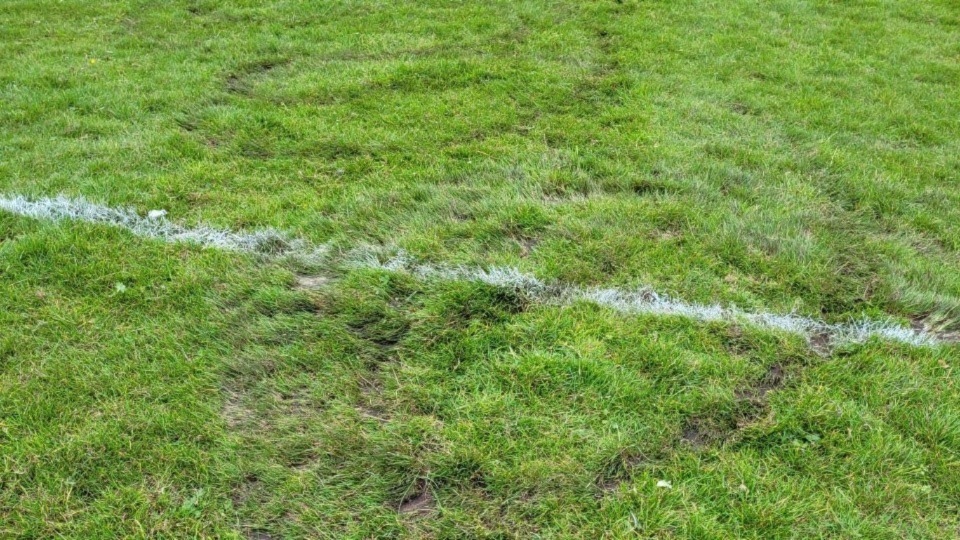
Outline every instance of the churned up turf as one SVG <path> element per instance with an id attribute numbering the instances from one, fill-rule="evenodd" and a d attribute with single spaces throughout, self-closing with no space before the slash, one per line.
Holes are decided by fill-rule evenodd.
<path id="1" fill-rule="evenodd" d="M 577 2 L 143 1 L 10 0 L 0 9 L 0 538 L 951 538 L 960 535 L 960 294 L 960 13 L 952 2 L 686 2 L 615 0 Z"/>

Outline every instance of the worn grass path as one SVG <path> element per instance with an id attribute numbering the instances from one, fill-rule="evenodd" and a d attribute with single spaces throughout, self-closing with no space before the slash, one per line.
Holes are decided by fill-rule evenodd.
<path id="1" fill-rule="evenodd" d="M 817 350 L 801 335 L 744 324 L 621 312 L 595 302 L 548 303 L 483 280 L 419 279 L 416 264 L 389 268 L 388 256 L 402 251 L 425 268 L 509 268 L 578 290 L 651 288 L 694 305 L 737 305 L 748 313 L 791 313 L 836 326 L 867 317 L 946 337 L 960 329 L 960 104 L 960 16 L 951 2 L 859 2 L 351 2 L 90 2 L 13 0 L 0 7 L 0 195 L 36 201 L 59 195 L 137 211 L 167 210 L 173 229 L 129 231 L 78 219 L 55 222 L 0 210 L 0 536 L 18 538 L 759 538 L 950 538 L 960 532 L 960 401 L 957 346 L 922 347 L 876 339 Z M 388 267 L 319 266 L 308 257 L 262 258 L 242 251 L 283 252 L 292 237 L 338 260 L 359 246 L 373 246 Z M 156 239 L 201 230 L 191 241 L 227 242 L 227 251 Z M 249 244 L 236 233 L 273 230 Z"/>

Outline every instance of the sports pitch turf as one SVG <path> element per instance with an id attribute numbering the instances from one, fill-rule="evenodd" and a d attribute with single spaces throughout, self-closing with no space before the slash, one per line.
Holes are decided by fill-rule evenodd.
<path id="1" fill-rule="evenodd" d="M 725 2 L 646 0 L 477 2 L 135 1 L 7 0 L 0 5 L 0 199 L 38 201 L 60 195 L 137 213 L 164 210 L 171 226 L 241 235 L 266 231 L 322 250 L 321 259 L 271 257 L 154 238 L 89 220 L 51 221 L 0 210 L 0 536 L 15 538 L 954 538 L 960 535 L 960 345 L 960 11 L 955 1 Z M 737 306 L 745 314 L 789 314 L 839 327 L 861 320 L 888 321 L 942 341 L 918 346 L 882 339 L 824 345 L 818 338 L 750 324 L 617 309 L 584 297 L 556 303 L 494 280 L 440 279 L 386 264 L 400 253 L 428 269 L 509 269 L 579 290 L 650 288 L 693 305 Z M 359 249 L 383 264 L 352 264 Z"/>

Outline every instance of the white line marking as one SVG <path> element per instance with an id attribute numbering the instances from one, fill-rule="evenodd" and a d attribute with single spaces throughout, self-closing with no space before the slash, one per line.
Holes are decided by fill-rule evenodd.
<path id="1" fill-rule="evenodd" d="M 547 304 L 566 305 L 584 301 L 594 303 L 621 313 L 682 317 L 699 321 L 737 323 L 804 336 L 813 345 L 821 347 L 864 342 L 874 337 L 919 346 L 934 346 L 940 342 L 935 335 L 891 322 L 865 319 L 844 324 L 833 324 L 800 315 L 745 311 L 739 307 L 686 302 L 646 289 L 585 288 L 571 285 L 550 284 L 512 267 L 494 267 L 488 268 L 421 264 L 402 253 L 383 261 L 372 250 L 360 248 L 346 256 L 354 266 L 408 273 L 424 279 L 475 281 L 518 291 L 532 300 Z M 208 247 L 317 264 L 323 262 L 329 250 L 326 245 L 316 246 L 272 229 L 243 233 L 203 226 L 188 227 L 169 221 L 163 212 L 152 211 L 147 218 L 130 209 L 116 209 L 93 203 L 81 198 L 73 199 L 65 197 L 30 199 L 20 196 L 0 197 L 0 209 L 23 216 L 56 221 L 73 220 L 110 225 L 125 229 L 136 235 L 171 242 L 186 242 Z"/>
<path id="2" fill-rule="evenodd" d="M 361 267 L 406 272 L 424 279 L 475 281 L 518 291 L 532 300 L 545 304 L 568 305 L 582 301 L 592 302 L 621 313 L 680 317 L 707 322 L 739 323 L 766 329 L 782 331 L 803 336 L 814 346 L 832 348 L 840 345 L 865 342 L 874 337 L 916 346 L 934 346 L 940 342 L 933 334 L 900 325 L 894 322 L 863 319 L 843 324 L 834 324 L 795 314 L 778 314 L 766 312 L 750 312 L 737 307 L 687 302 L 658 293 L 648 288 L 625 290 L 613 288 L 587 288 L 570 285 L 548 284 L 536 277 L 511 267 L 478 268 L 420 264 L 403 253 L 381 262 L 374 253 L 367 251 L 355 256 L 355 264 Z"/>
<path id="3" fill-rule="evenodd" d="M 20 196 L 0 197 L 0 209 L 23 216 L 54 221 L 73 220 L 109 225 L 125 229 L 138 236 L 158 239 L 173 243 L 191 243 L 211 248 L 256 254 L 277 258 L 289 258 L 309 263 L 321 261 L 329 249 L 325 246 L 311 246 L 305 241 L 288 236 L 273 229 L 266 229 L 249 233 L 241 233 L 206 226 L 188 227 L 169 221 L 162 210 L 153 210 L 145 217 L 130 209 L 117 209 L 90 202 L 82 198 L 71 199 L 61 195 L 55 198 L 41 198 L 33 200 Z"/>

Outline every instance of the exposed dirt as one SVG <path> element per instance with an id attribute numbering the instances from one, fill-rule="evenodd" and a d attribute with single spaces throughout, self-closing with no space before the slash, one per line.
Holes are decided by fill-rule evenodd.
<path id="1" fill-rule="evenodd" d="M 228 393 L 223 405 L 222 414 L 229 428 L 233 430 L 247 424 L 255 417 L 255 413 L 246 407 L 243 403 L 240 394 L 232 393 Z"/>
<path id="2" fill-rule="evenodd" d="M 746 400 L 757 402 L 765 402 L 768 393 L 783 386 L 785 375 L 784 368 L 779 364 L 775 364 L 770 367 L 762 378 L 753 385 L 737 390 L 735 393 L 736 398 L 741 401 Z"/>
<path id="3" fill-rule="evenodd" d="M 406 318 L 402 310 L 391 307 L 387 309 L 368 313 L 345 322 L 352 335 L 362 340 L 377 347 L 384 354 L 399 344 L 404 338 L 411 328 L 411 323 Z"/>
<path id="4" fill-rule="evenodd" d="M 755 352 L 757 348 L 757 344 L 744 330 L 739 324 L 730 324 L 728 325 L 718 325 L 716 332 L 719 338 L 722 339 L 724 347 L 730 353 L 736 355 L 749 355 Z"/>
<path id="5" fill-rule="evenodd" d="M 381 405 L 381 395 L 383 391 L 383 386 L 381 382 L 375 378 L 377 376 L 372 374 L 371 378 L 366 378 L 361 381 L 359 387 L 361 395 L 356 408 L 361 415 L 382 422 L 388 422 L 390 419 L 390 413 Z"/>
<path id="6" fill-rule="evenodd" d="M 706 431 L 700 427 L 700 422 L 698 418 L 694 418 L 686 424 L 681 435 L 681 439 L 695 448 L 700 448 L 706 446 L 709 441 L 709 437 Z"/>
<path id="7" fill-rule="evenodd" d="M 707 446 L 716 440 L 725 438 L 729 429 L 723 428 L 723 429 L 713 426 L 714 423 L 703 417 L 694 416 L 689 419 L 682 429 L 681 440 L 695 449 L 701 449 Z"/>
<path id="8" fill-rule="evenodd" d="M 643 466 L 651 461 L 649 457 L 644 454 L 636 452 L 632 450 L 623 450 L 610 461 L 596 478 L 595 484 L 599 490 L 598 496 L 602 496 L 605 492 L 615 491 L 623 482 L 627 481 L 631 478 L 637 469 Z"/>
<path id="9" fill-rule="evenodd" d="M 785 370 L 783 364 L 773 364 L 759 380 L 734 392 L 735 408 L 733 414 L 723 414 L 716 416 L 694 416 L 688 419 L 681 432 L 681 440 L 697 451 L 714 443 L 728 440 L 740 430 L 756 422 L 768 409 L 768 394 L 782 387 L 785 381 Z"/>
<path id="10" fill-rule="evenodd" d="M 238 486 L 232 490 L 230 497 L 234 507 L 239 508 L 252 500 L 257 498 L 264 488 L 262 483 L 256 475 L 252 474 L 248 474 Z"/>
<path id="11" fill-rule="evenodd" d="M 414 490 L 401 501 L 398 510 L 401 514 L 409 514 L 418 515 L 427 513 L 433 509 L 435 500 L 429 490 L 426 480 L 421 478 L 417 482 Z"/>
<path id="12" fill-rule="evenodd" d="M 948 332 L 939 332 L 933 334 L 939 341 L 946 343 L 960 343 L 960 331 L 954 331 Z"/>
<path id="13" fill-rule="evenodd" d="M 250 78 L 265 74 L 276 68 L 289 63 L 290 59 L 264 59 L 241 66 L 238 70 L 226 77 L 224 84 L 225 90 L 230 93 L 245 95 L 249 94 L 251 90 L 250 85 Z"/>
<path id="14" fill-rule="evenodd" d="M 523 237 L 517 240 L 518 245 L 519 243 L 521 254 L 520 252 L 520 256 L 524 258 L 528 257 L 535 249 L 539 243 L 539 238 Z"/>
<path id="15" fill-rule="evenodd" d="M 754 111 L 752 107 L 744 103 L 739 101 L 734 101 L 730 106 L 730 110 L 737 114 L 746 116 L 754 114 Z"/>
<path id="16" fill-rule="evenodd" d="M 780 364 L 774 364 L 769 368 L 762 378 L 751 385 L 736 391 L 735 396 L 737 403 L 736 413 L 734 422 L 736 430 L 742 429 L 755 422 L 768 411 L 768 393 L 782 387 L 785 379 L 784 367 Z"/>
<path id="17" fill-rule="evenodd" d="M 928 333 L 940 342 L 947 343 L 960 343 L 960 331 L 956 330 L 950 330 L 944 327 L 935 323 L 929 315 L 925 316 L 921 316 L 911 319 L 911 327 L 915 330 Z"/>
<path id="18" fill-rule="evenodd" d="M 829 355 L 831 348 L 831 335 L 827 332 L 821 332 L 810 337 L 809 340 L 810 347 L 816 352 L 821 355 Z"/>
<path id="19" fill-rule="evenodd" d="M 315 290 L 320 289 L 327 285 L 330 281 L 329 277 L 318 275 L 298 275 L 296 277 L 295 288 L 299 290 Z"/>

